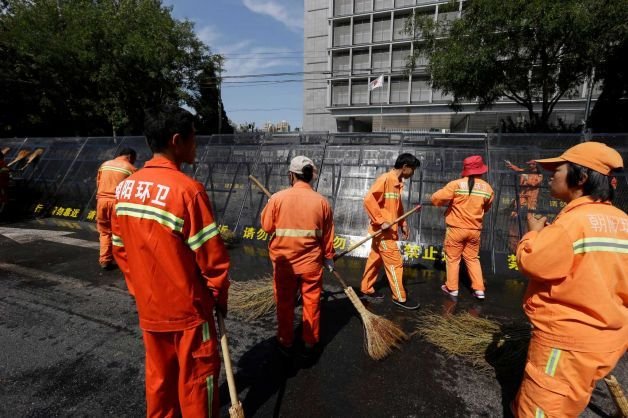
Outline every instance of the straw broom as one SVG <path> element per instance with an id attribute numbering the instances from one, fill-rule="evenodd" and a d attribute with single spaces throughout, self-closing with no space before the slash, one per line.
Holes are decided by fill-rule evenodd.
<path id="1" fill-rule="evenodd" d="M 529 340 L 531 336 L 531 326 L 527 323 L 504 327 L 497 322 L 484 318 L 475 317 L 466 312 L 455 315 L 442 315 L 430 312 L 424 312 L 418 322 L 416 332 L 423 336 L 426 340 L 440 348 L 450 357 L 461 357 L 483 372 L 490 372 L 492 368 L 485 358 L 493 357 L 493 367 L 498 368 L 507 367 L 525 360 Z"/>
<path id="2" fill-rule="evenodd" d="M 12 161 L 7 164 L 8 167 L 10 167 L 21 161 L 27 157 L 31 152 L 30 150 L 24 149 L 25 150 L 20 150 Z"/>
<path id="3" fill-rule="evenodd" d="M 366 350 L 370 357 L 376 360 L 380 360 L 384 358 L 392 352 L 393 348 L 398 348 L 401 342 L 408 339 L 407 334 L 395 323 L 387 319 L 374 314 L 367 310 L 355 292 L 343 279 L 337 271 L 333 270 L 331 272 L 340 283 L 345 293 L 360 315 L 364 327 L 365 339 L 364 345 Z M 272 194 L 251 174 L 248 178 L 270 198 Z"/>
<path id="4" fill-rule="evenodd" d="M 219 329 L 221 336 L 220 340 L 228 387 L 232 406 L 229 409 L 229 416 L 232 418 L 243 418 L 245 417 L 242 405 L 238 398 L 232 366 L 228 345 L 227 334 L 222 314 L 217 310 L 216 312 L 218 320 Z"/>
<path id="5" fill-rule="evenodd" d="M 249 321 L 262 317 L 275 311 L 275 307 L 274 292 L 272 282 L 272 275 L 268 274 L 261 278 L 244 282 L 236 281 L 232 281 L 230 288 L 229 306 L 230 310 L 236 317 Z"/>

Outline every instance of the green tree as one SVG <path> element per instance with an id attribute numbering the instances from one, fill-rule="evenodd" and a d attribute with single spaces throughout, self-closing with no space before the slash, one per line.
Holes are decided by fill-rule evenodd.
<path id="1" fill-rule="evenodd" d="M 141 132 L 144 108 L 162 103 L 178 103 L 194 109 L 199 105 L 201 75 L 209 71 L 218 71 L 220 62 L 196 36 L 191 21 L 176 21 L 171 15 L 171 8 L 163 6 L 160 0 L 2 0 L 0 19 L 0 53 L 11 58 L 0 63 L 0 85 L 8 94 L 0 98 L 0 135 L 100 135 L 113 133 L 132 134 Z"/>
<path id="2" fill-rule="evenodd" d="M 549 118 L 559 100 L 574 93 L 579 86 L 593 75 L 593 69 L 609 60 L 613 55 L 617 41 L 628 37 L 628 0 L 562 0 L 558 1 L 536 0 L 471 0 L 465 2 L 461 17 L 453 21 L 436 21 L 418 13 L 408 21 L 404 30 L 413 36 L 414 54 L 407 61 L 407 69 L 412 72 L 420 55 L 430 59 L 427 68 L 432 78 L 433 87 L 453 96 L 451 104 L 454 109 L 459 109 L 464 101 L 477 101 L 481 110 L 503 98 L 510 99 L 527 109 L 531 130 L 548 130 Z M 459 3 L 455 1 L 444 6 L 445 11 L 458 10 Z"/>

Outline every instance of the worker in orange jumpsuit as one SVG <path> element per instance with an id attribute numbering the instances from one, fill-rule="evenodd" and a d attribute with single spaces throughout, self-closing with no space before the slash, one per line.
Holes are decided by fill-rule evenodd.
<path id="1" fill-rule="evenodd" d="M 278 330 L 277 335 L 278 349 L 285 354 L 291 354 L 293 350 L 294 332 L 293 326 L 295 302 L 297 290 L 301 290 L 303 308 L 302 319 L 303 323 L 302 334 L 305 356 L 312 355 L 319 340 L 320 318 L 320 300 L 322 285 L 323 266 L 332 271 L 334 266 L 333 259 L 335 253 L 333 244 L 334 234 L 333 213 L 328 201 L 321 195 L 313 190 L 310 183 L 316 174 L 316 167 L 310 158 L 297 156 L 291 160 L 288 174 L 291 188 L 275 193 L 269 200 L 261 214 L 261 225 L 264 231 L 274 235 L 269 245 L 269 253 L 274 269 L 274 290 L 277 309 Z"/>
<path id="2" fill-rule="evenodd" d="M 450 182 L 443 188 L 435 192 L 430 199 L 435 206 L 448 206 L 445 212 L 446 232 L 444 244 L 444 249 L 446 260 L 446 283 L 440 287 L 446 293 L 457 298 L 459 291 L 459 272 L 461 257 L 464 261 L 470 278 L 474 296 L 478 299 L 485 299 L 485 288 L 479 256 L 481 234 L 484 214 L 491 208 L 494 197 L 494 193 L 490 185 L 480 177 L 488 171 L 488 167 L 484 164 L 481 156 L 475 155 L 463 159 L 463 165 L 462 178 Z"/>
<path id="3" fill-rule="evenodd" d="M 112 160 L 104 162 L 99 168 L 96 181 L 97 185 L 97 192 L 96 197 L 97 201 L 96 216 L 100 245 L 99 262 L 102 269 L 109 269 L 115 266 L 113 262 L 111 222 L 111 217 L 114 210 L 115 198 L 115 191 L 118 184 L 137 170 L 133 165 L 136 159 L 136 151 L 130 148 L 123 148 L 118 152 L 118 156 Z"/>
<path id="4" fill-rule="evenodd" d="M 517 166 L 506 160 L 506 167 L 516 172 L 521 173 L 519 177 L 519 206 L 513 201 L 513 209 L 510 216 L 509 229 L 509 249 L 514 253 L 522 234 L 520 231 L 520 225 L 528 212 L 535 212 L 537 208 L 538 196 L 543 179 L 535 160 L 527 161 L 528 169 L 526 170 Z"/>
<path id="5" fill-rule="evenodd" d="M 180 171 L 181 163 L 194 163 L 196 151 L 194 116 L 186 110 L 172 106 L 164 106 L 146 113 L 144 126 L 147 142 L 154 154 L 142 169 L 125 179 L 117 186 L 115 211 L 112 219 L 114 250 L 114 256 L 126 278 L 129 291 L 135 298 L 145 349 L 147 417 L 219 417 L 218 380 L 220 369 L 220 359 L 217 348 L 218 340 L 214 319 L 214 307 L 223 315 L 227 313 L 229 257 L 218 230 L 207 194 L 203 186 Z"/>
<path id="6" fill-rule="evenodd" d="M 412 177 L 416 169 L 420 166 L 420 162 L 413 154 L 403 153 L 397 157 L 394 168 L 378 177 L 364 198 L 364 207 L 370 219 L 369 234 L 384 230 L 382 234 L 372 240 L 371 251 L 367 260 L 361 283 L 361 293 L 366 297 L 380 300 L 384 296 L 373 288 L 383 264 L 392 294 L 393 303 L 402 308 L 410 310 L 416 309 L 420 306 L 418 302 L 408 299 L 403 282 L 403 261 L 397 244 L 400 228 L 403 239 L 407 239 L 409 235 L 408 223 L 404 220 L 393 226 L 392 221 L 403 214 L 404 210 L 402 202 L 403 180 Z"/>
<path id="7" fill-rule="evenodd" d="M 619 153 L 604 144 L 593 142 L 585 142 L 572 147 L 556 158 L 536 160 L 542 167 L 554 171 L 550 180 L 550 193 L 554 197 L 567 203 L 550 226 L 545 217 L 536 218 L 528 214 L 529 232 L 522 238 L 517 249 L 517 260 L 519 268 L 529 279 L 523 307 L 533 327 L 523 381 L 513 405 L 516 417 L 577 417 L 586 408 L 597 381 L 609 373 L 628 349 L 628 220 L 627 214 L 612 205 L 614 190 L 611 184 L 611 172 L 623 168 L 623 161 Z"/>

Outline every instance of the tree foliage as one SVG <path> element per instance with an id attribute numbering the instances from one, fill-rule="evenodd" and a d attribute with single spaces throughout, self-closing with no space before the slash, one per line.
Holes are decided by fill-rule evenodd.
<path id="1" fill-rule="evenodd" d="M 418 13 L 406 23 L 405 32 L 411 34 L 415 45 L 414 54 L 408 59 L 407 67 L 412 72 L 419 56 L 426 55 L 429 59 L 428 69 L 435 88 L 453 96 L 452 105 L 456 110 L 464 102 L 477 101 L 481 110 L 503 98 L 510 99 L 527 109 L 532 129 L 539 130 L 547 129 L 550 116 L 558 101 L 575 93 L 577 88 L 594 73 L 593 68 L 601 66 L 615 55 L 618 41 L 628 37 L 628 0 L 470 0 L 465 2 L 461 17 L 453 21 L 436 21 Z M 453 1 L 444 7 L 458 11 L 459 2 Z"/>
<path id="2" fill-rule="evenodd" d="M 196 110 L 200 120 L 208 109 L 201 106 L 201 85 L 208 77 L 216 81 L 222 60 L 197 38 L 189 21 L 177 21 L 171 15 L 171 8 L 163 6 L 160 0 L 2 0 L 0 15 L 0 52 L 4 58 L 0 64 L 0 136 L 107 135 L 112 133 L 135 134 L 142 132 L 143 108 L 164 103 L 178 103 Z M 217 91 L 215 81 L 212 88 Z"/>

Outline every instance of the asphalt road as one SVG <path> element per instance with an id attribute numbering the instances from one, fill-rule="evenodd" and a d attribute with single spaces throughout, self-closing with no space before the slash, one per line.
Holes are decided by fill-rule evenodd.
<path id="1" fill-rule="evenodd" d="M 65 236 L 65 243 L 24 238 L 0 236 L 0 417 L 138 417 L 145 416 L 143 385 L 143 348 L 134 305 L 119 271 L 102 272 L 98 267 L 96 250 L 83 242 L 97 242 L 97 233 L 84 229 Z M 250 323 L 228 318 L 227 322 L 239 396 L 248 416 L 324 417 L 501 417 L 517 379 L 516 374 L 481 373 L 462 360 L 448 357 L 416 334 L 399 350 L 383 361 L 373 361 L 364 353 L 362 325 L 352 306 L 335 283 L 327 278 L 323 298 L 321 331 L 322 354 L 312 362 L 296 359 L 285 361 L 273 348 L 274 318 L 266 318 Z M 490 278 L 486 302 L 478 303 L 464 290 L 456 305 L 439 292 L 440 277 L 438 272 L 408 268 L 405 275 L 408 291 L 423 303 L 422 310 L 468 312 L 509 322 L 523 319 L 520 304 L 525 282 Z M 271 271 L 268 261 L 250 248 L 232 249 L 232 280 L 245 280 Z M 388 301 L 369 306 L 374 312 L 401 323 L 406 331 L 413 332 L 420 312 L 401 312 Z M 582 417 L 608 417 L 615 411 L 603 383 L 598 385 L 591 403 Z M 348 262 L 338 267 L 351 285 L 357 285 L 362 263 Z M 625 357 L 613 373 L 626 388 L 628 384 L 628 362 Z M 228 416 L 229 397 L 224 379 L 221 375 L 222 414 Z M 35 222 L 9 226 L 13 228 L 56 229 Z"/>

